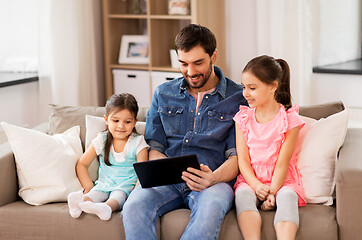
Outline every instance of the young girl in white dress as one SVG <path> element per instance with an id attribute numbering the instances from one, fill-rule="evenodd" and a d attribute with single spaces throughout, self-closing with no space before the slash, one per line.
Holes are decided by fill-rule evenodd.
<path id="1" fill-rule="evenodd" d="M 84 189 L 84 192 L 74 192 L 68 195 L 68 203 L 70 215 L 74 218 L 78 218 L 81 215 L 82 211 L 96 215 L 103 220 L 110 220 L 113 211 L 119 210 L 123 205 L 126 199 L 137 183 L 137 177 L 133 167 L 133 163 L 148 160 L 148 146 L 143 137 L 135 132 L 136 118 L 138 111 L 138 107 L 136 99 L 130 94 L 116 94 L 110 97 L 106 104 L 106 115 L 103 117 L 107 126 L 107 131 L 99 133 L 82 156 L 78 161 L 76 167 L 77 176 Z M 98 179 L 94 185 L 89 175 L 88 169 L 94 159 L 98 154 L 100 163 L 99 170 Z"/>

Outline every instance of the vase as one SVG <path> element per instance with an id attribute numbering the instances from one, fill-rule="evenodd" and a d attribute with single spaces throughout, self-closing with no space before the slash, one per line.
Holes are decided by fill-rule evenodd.
<path id="1" fill-rule="evenodd" d="M 140 0 L 131 0 L 130 6 L 129 9 L 129 13 L 132 14 L 141 14 L 142 12 L 140 2 Z"/>

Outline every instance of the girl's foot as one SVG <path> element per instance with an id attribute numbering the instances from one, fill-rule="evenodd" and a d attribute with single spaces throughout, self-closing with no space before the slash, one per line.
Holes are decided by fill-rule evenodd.
<path id="1" fill-rule="evenodd" d="M 69 211 L 70 215 L 74 218 L 78 218 L 81 215 L 82 211 L 79 205 L 83 200 L 83 197 L 84 195 L 82 191 L 77 191 L 79 192 L 73 192 L 69 194 L 67 200 L 68 198 L 68 203 Z"/>
<path id="2" fill-rule="evenodd" d="M 105 221 L 110 219 L 112 214 L 112 210 L 110 206 L 109 206 L 105 203 L 94 203 L 90 201 L 86 201 L 79 204 L 79 205 L 82 211 L 93 214 L 97 215 L 101 220 L 105 220 Z"/>

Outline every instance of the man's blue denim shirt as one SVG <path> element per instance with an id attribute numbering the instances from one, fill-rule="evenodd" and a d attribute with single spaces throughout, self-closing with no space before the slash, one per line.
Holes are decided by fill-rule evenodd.
<path id="1" fill-rule="evenodd" d="M 164 154 L 169 157 L 192 154 L 197 154 L 200 163 L 207 165 L 213 171 L 221 165 L 232 155 L 236 155 L 235 132 L 235 127 L 233 118 L 239 109 L 239 105 L 248 105 L 242 94 L 242 86 L 225 77 L 220 69 L 215 66 L 215 73 L 220 80 L 214 91 L 205 95 L 195 117 L 196 102 L 194 98 L 187 90 L 187 81 L 182 77 L 167 82 L 159 86 L 154 93 L 151 105 L 147 114 L 145 138 L 150 146 L 150 150 L 156 150 Z"/>

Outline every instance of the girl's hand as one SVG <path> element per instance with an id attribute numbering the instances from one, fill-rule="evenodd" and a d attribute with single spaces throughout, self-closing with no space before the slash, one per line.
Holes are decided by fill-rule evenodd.
<path id="1" fill-rule="evenodd" d="M 274 210 L 275 208 L 275 196 L 273 194 L 269 194 L 266 199 L 261 206 L 262 211 L 263 210 L 266 211 Z"/>
<path id="2" fill-rule="evenodd" d="M 265 201 L 266 197 L 269 195 L 270 191 L 270 186 L 261 183 L 256 186 L 255 191 L 257 198 L 261 201 Z"/>
<path id="3" fill-rule="evenodd" d="M 93 183 L 91 184 L 88 185 L 90 186 L 85 186 L 84 189 L 83 193 L 85 194 L 89 192 L 93 187 L 94 186 Z"/>

